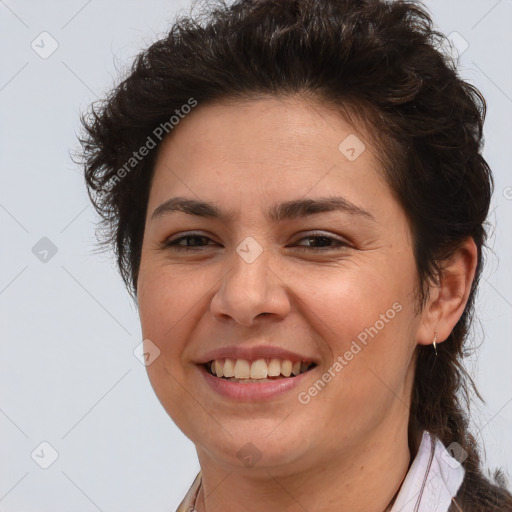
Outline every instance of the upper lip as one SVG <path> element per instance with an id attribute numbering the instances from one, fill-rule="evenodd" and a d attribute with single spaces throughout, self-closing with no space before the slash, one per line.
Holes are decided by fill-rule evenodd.
<path id="1" fill-rule="evenodd" d="M 251 361 L 259 359 L 272 359 L 291 360 L 292 362 L 303 361 L 317 363 L 317 358 L 303 355 L 275 346 L 265 346 L 261 345 L 252 347 L 245 347 L 239 346 L 228 346 L 215 349 L 203 355 L 197 360 L 197 364 L 204 364 L 214 360 L 218 360 L 227 358 L 234 359 L 243 359 Z"/>

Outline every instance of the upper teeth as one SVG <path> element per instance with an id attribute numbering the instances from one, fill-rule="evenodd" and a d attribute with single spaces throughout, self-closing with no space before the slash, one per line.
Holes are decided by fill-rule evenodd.
<path id="1" fill-rule="evenodd" d="M 238 379 L 264 379 L 268 377 L 278 377 L 281 373 L 284 377 L 288 377 L 292 374 L 297 375 L 305 371 L 310 367 L 311 363 L 298 361 L 294 362 L 290 360 L 270 359 L 258 359 L 252 362 L 244 359 L 233 359 L 227 358 L 211 361 L 209 364 L 212 373 L 218 377 L 234 377 Z"/>

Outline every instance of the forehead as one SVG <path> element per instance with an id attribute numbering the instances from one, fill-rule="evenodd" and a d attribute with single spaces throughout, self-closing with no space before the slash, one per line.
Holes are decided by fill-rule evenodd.
<path id="1" fill-rule="evenodd" d="M 261 198 L 279 195 L 283 201 L 314 195 L 326 196 L 341 193 L 352 198 L 353 203 L 367 202 L 389 192 L 383 177 L 383 172 L 371 141 L 332 109 L 300 98 L 280 97 L 261 97 L 256 99 L 199 105 L 187 115 L 162 143 L 155 166 L 150 202 L 159 204 L 168 199 L 170 194 L 223 202 L 253 204 L 257 197 Z"/>
<path id="2" fill-rule="evenodd" d="M 306 99 L 298 96 L 260 96 L 244 100 L 229 100 L 213 103 L 199 104 L 169 135 L 161 146 L 160 153 L 164 153 L 169 150 L 169 146 L 188 152 L 190 157 L 200 158 L 204 157 L 229 160 L 236 158 L 244 158 L 251 161 L 262 161 L 269 160 L 269 155 L 282 158 L 286 161 L 300 161 L 305 156 L 308 161 L 329 156 L 337 162 L 343 154 L 340 150 L 340 145 L 348 136 L 356 144 L 358 153 L 362 151 L 363 145 L 371 153 L 375 153 L 368 135 L 342 117 L 341 111 L 330 104 Z M 349 157 L 355 156 L 345 153 Z"/>

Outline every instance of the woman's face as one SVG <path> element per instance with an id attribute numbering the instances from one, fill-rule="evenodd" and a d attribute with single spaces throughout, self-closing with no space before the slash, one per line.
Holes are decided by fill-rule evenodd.
<path id="1" fill-rule="evenodd" d="M 180 123 L 160 148 L 150 192 L 138 284 L 138 301 L 143 334 L 148 351 L 158 356 L 147 367 L 150 381 L 165 410 L 197 447 L 200 459 L 231 468 L 272 468 L 284 472 L 345 455 L 351 450 L 369 449 L 365 442 L 382 429 L 406 432 L 414 367 L 413 351 L 419 340 L 420 317 L 415 315 L 417 276 L 406 215 L 386 184 L 372 144 L 331 111 L 298 99 L 267 98 L 240 103 L 200 105 Z M 214 368 L 243 379 L 253 374 L 254 382 L 238 382 L 209 374 L 207 362 L 214 360 Z M 190 207 L 184 212 L 168 203 L 173 197 L 210 205 Z M 290 369 L 306 368 L 298 362 L 315 363 L 299 376 L 283 377 Z M 325 199 L 335 199 L 332 209 L 325 207 Z"/>

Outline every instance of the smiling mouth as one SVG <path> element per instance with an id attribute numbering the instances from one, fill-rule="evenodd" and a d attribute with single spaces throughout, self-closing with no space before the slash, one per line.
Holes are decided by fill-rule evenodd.
<path id="1" fill-rule="evenodd" d="M 213 376 L 219 378 L 232 382 L 243 383 L 261 383 L 284 379 L 293 378 L 316 367 L 315 363 L 304 361 L 296 361 L 276 359 L 259 359 L 252 361 L 241 359 L 234 359 L 226 358 L 211 361 L 203 365 L 208 373 Z"/>

